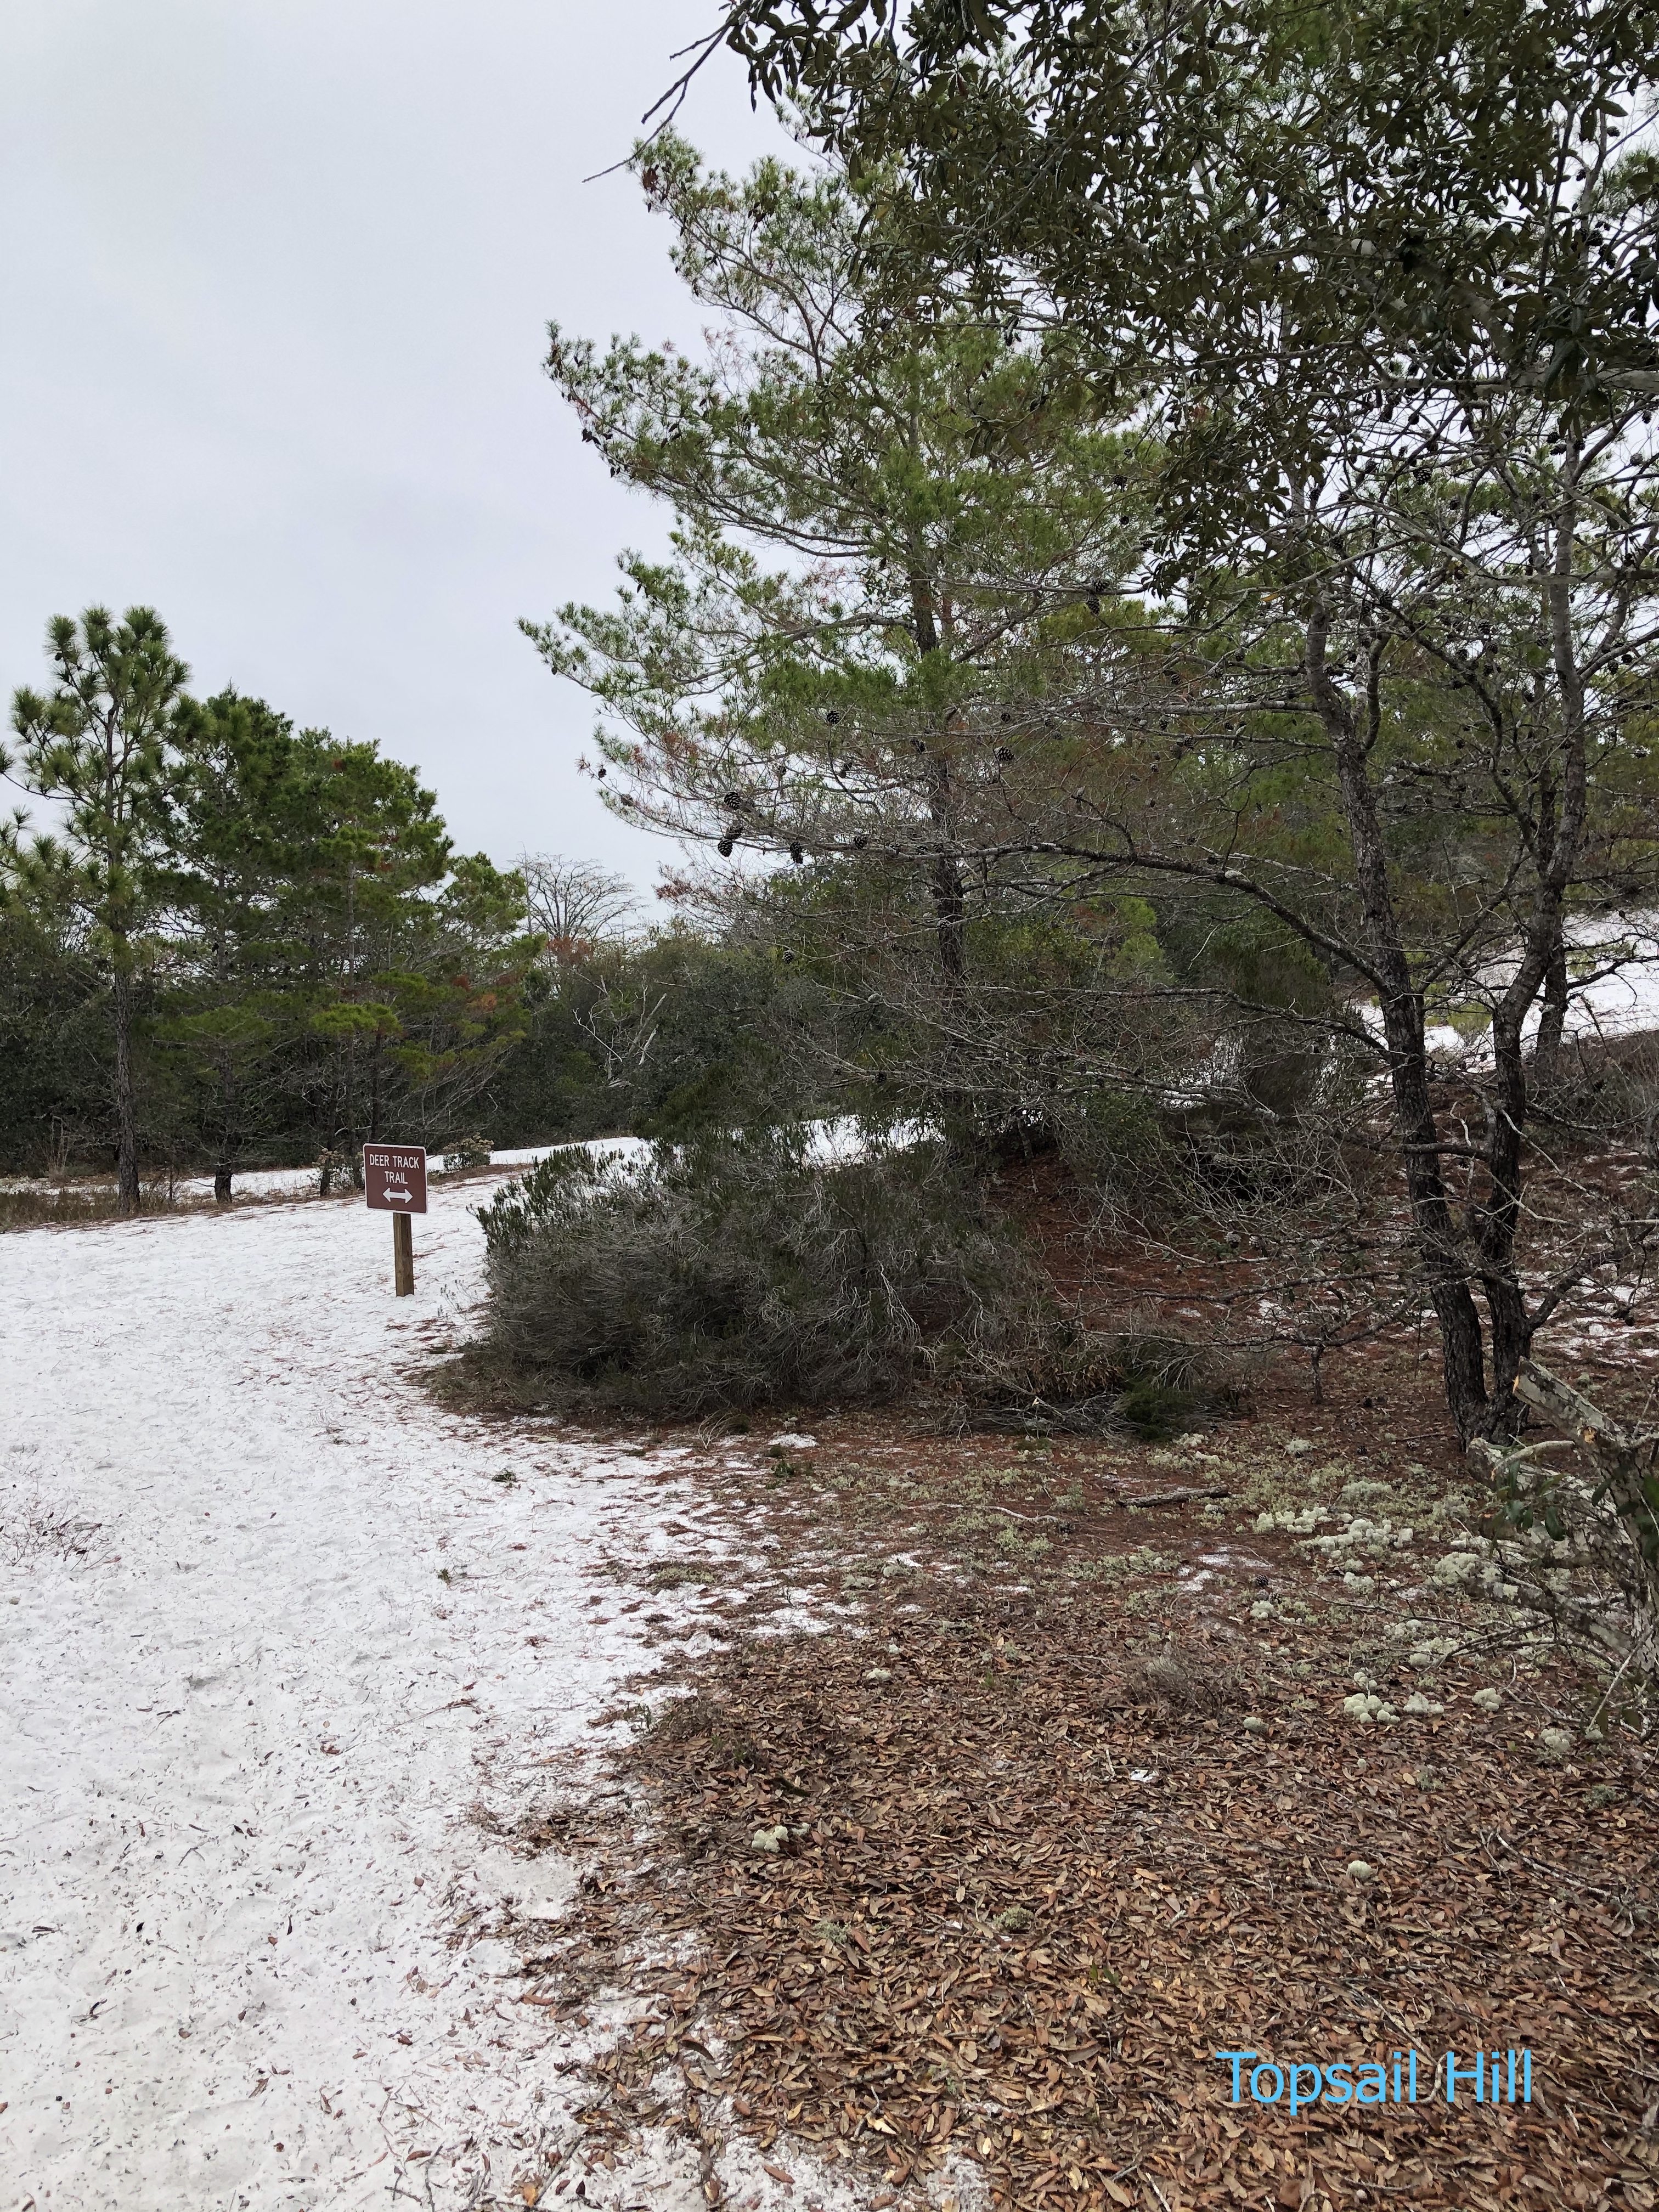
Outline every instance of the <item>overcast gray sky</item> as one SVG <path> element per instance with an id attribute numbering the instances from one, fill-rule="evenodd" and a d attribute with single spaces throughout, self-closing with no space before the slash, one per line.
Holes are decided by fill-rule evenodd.
<path id="1" fill-rule="evenodd" d="M 227 684 L 420 765 L 460 844 L 508 864 L 524 847 L 602 858 L 648 884 L 666 852 L 609 818 L 573 765 L 592 721 L 586 699 L 550 677 L 514 623 L 572 596 L 608 597 L 620 548 L 661 542 L 651 507 L 611 483 L 540 372 L 546 320 L 602 338 L 618 330 L 691 340 L 700 320 L 667 270 L 665 224 L 646 215 L 631 177 L 580 182 L 629 151 L 641 112 L 676 71 L 667 56 L 713 22 L 714 9 L 665 0 L 8 0 L 0 32 L 0 683 L 41 682 L 46 620 L 92 602 L 156 605 L 204 693 Z M 751 115 L 742 69 L 722 55 L 699 77 L 680 127 L 728 167 L 787 144 L 769 114 Z"/>

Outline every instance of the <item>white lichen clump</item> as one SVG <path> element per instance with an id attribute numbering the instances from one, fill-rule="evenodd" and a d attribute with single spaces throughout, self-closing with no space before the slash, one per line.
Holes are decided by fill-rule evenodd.
<path id="1" fill-rule="evenodd" d="M 1376 1554 L 1407 1547 L 1413 1541 L 1415 1531 L 1409 1524 L 1397 1528 L 1389 1520 L 1374 1521 L 1360 1515 L 1351 1518 L 1345 1530 L 1313 1537 L 1310 1547 L 1330 1556 L 1352 1548 Z"/>
<path id="2" fill-rule="evenodd" d="M 1391 1502 L 1393 1493 L 1388 1483 L 1371 1478 L 1358 1478 L 1345 1485 L 1339 1496 L 1339 1504 L 1353 1510 L 1385 1505 Z"/>
<path id="3" fill-rule="evenodd" d="M 1305 1537 L 1311 1534 L 1320 1521 L 1331 1517 L 1326 1509 L 1314 1505 L 1294 1511 L 1266 1510 L 1258 1515 L 1255 1525 L 1257 1534 L 1280 1532 Z"/>
<path id="4" fill-rule="evenodd" d="M 1395 1709 L 1373 1692 L 1357 1692 L 1343 1700 L 1342 1711 L 1346 1717 L 1358 1722 L 1370 1723 L 1391 1722 L 1397 1718 Z"/>

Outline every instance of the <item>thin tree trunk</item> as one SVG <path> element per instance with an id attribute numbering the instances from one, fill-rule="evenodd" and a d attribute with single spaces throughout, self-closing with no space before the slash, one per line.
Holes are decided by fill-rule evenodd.
<path id="1" fill-rule="evenodd" d="M 115 1054 L 113 1097 L 116 1129 L 118 1210 L 124 1217 L 138 1212 L 140 1202 L 135 1079 L 132 1059 L 132 997 L 131 976 L 118 962 L 113 972 L 112 999 Z"/>
<path id="2" fill-rule="evenodd" d="M 931 872 L 930 892 L 935 918 L 939 962 L 948 991 L 953 995 L 960 993 L 965 980 L 965 897 L 960 870 L 951 852 L 940 850 L 934 860 Z M 929 800 L 931 818 L 942 837 L 950 836 L 947 763 L 937 758 L 929 771 Z"/>
<path id="3" fill-rule="evenodd" d="M 959 994 L 965 978 L 965 896 L 959 865 L 950 847 L 952 838 L 949 761 L 942 750 L 934 750 L 928 757 L 925 785 L 930 823 L 941 842 L 929 871 L 929 892 L 934 913 L 939 961 L 948 994 Z M 913 574 L 909 586 L 917 647 L 924 655 L 938 649 L 940 639 L 932 597 L 924 577 Z"/>
<path id="4" fill-rule="evenodd" d="M 1552 1065 L 1559 1046 L 1566 992 L 1564 918 L 1566 888 L 1576 866 L 1587 802 L 1583 690 L 1577 664 L 1571 615 L 1571 586 L 1577 454 L 1571 451 L 1564 471 L 1565 494 L 1545 599 L 1551 627 L 1553 661 L 1562 713 L 1560 763 L 1547 763 L 1538 779 L 1534 835 L 1540 866 L 1531 914 L 1523 927 L 1522 958 L 1493 1018 L 1493 1078 L 1487 1105 L 1487 1193 L 1480 1207 L 1477 1240 L 1481 1278 L 1492 1322 L 1493 1394 L 1486 1433 L 1496 1437 L 1513 1433 L 1517 1419 L 1514 1386 L 1531 1349 L 1531 1328 L 1517 1267 L 1517 1244 L 1522 1214 L 1524 1133 L 1530 1104 L 1521 1041 L 1524 1022 L 1540 990 L 1545 994 L 1544 1024 L 1555 1019 L 1547 1048 Z M 1559 973 L 1553 1006 L 1551 980 Z"/>
<path id="5" fill-rule="evenodd" d="M 1531 1328 L 1516 1269 L 1516 1247 L 1522 1204 L 1522 1138 L 1528 1108 L 1519 1020 L 1506 1001 L 1493 1021 L 1494 1088 L 1487 1102 L 1486 1162 L 1490 1186 L 1480 1210 L 1479 1241 L 1482 1280 L 1491 1322 L 1492 1400 L 1486 1433 L 1494 1437 L 1514 1432 L 1518 1419 L 1514 1384 L 1530 1349 Z"/>
<path id="6" fill-rule="evenodd" d="M 1373 647 L 1365 723 L 1361 726 L 1349 701 L 1333 682 L 1326 663 L 1328 611 L 1319 605 L 1310 618 L 1307 644 L 1313 698 L 1334 751 L 1361 899 L 1367 949 L 1381 983 L 1381 1006 L 1396 1128 L 1401 1140 L 1418 1253 L 1441 1332 L 1445 1395 L 1462 1443 L 1483 1426 L 1488 1405 L 1480 1316 L 1468 1284 L 1457 1229 L 1441 1173 L 1440 1142 L 1431 1100 L 1423 1005 L 1411 981 L 1410 966 L 1389 884 L 1386 847 L 1369 776 L 1369 753 L 1377 725 L 1379 649 Z"/>
<path id="7" fill-rule="evenodd" d="M 219 1139 L 214 1192 L 216 1205 L 229 1206 L 232 1200 L 232 1153 L 235 1144 L 234 1124 L 235 1084 L 229 1050 L 221 1049 L 218 1067 L 218 1111 Z M 231 963 L 228 933 L 224 922 L 224 886 L 221 881 L 216 952 L 222 1006 L 229 999 L 231 988 Z"/>
<path id="8" fill-rule="evenodd" d="M 1407 989 L 1389 994 L 1383 1008 L 1396 1121 L 1404 1149 L 1407 1182 L 1419 1249 L 1443 1341 L 1443 1365 L 1447 1401 L 1462 1443 L 1484 1425 L 1488 1407 L 1482 1328 L 1478 1307 L 1469 1288 L 1457 1230 L 1441 1173 L 1438 1133 L 1430 1098 L 1421 1001 Z"/>
<path id="9" fill-rule="evenodd" d="M 1552 1091 L 1559 1080 L 1560 1052 L 1564 1036 L 1568 992 L 1568 974 L 1565 944 L 1558 941 L 1546 971 L 1542 1011 L 1534 1048 L 1534 1086 L 1540 1092 Z"/>

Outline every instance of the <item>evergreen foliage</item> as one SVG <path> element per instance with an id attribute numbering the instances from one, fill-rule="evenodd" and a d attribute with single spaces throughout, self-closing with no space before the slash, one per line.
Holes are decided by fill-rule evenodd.
<path id="1" fill-rule="evenodd" d="M 642 1160 L 555 1153 L 482 1212 L 489 1253 L 490 1346 L 544 1396 L 583 1409 L 681 1418 L 777 1401 L 805 1403 L 889 1395 L 915 1376 L 921 1353 L 999 1337 L 1034 1286 L 1015 1247 L 986 1218 L 977 1196 L 933 1144 L 866 1147 L 855 1158 L 823 1159 L 809 1130 L 787 1126 L 654 1148 Z"/>
<path id="2" fill-rule="evenodd" d="M 535 634 L 551 665 L 595 692 L 611 803 L 635 819 L 820 879 L 798 901 L 840 1005 L 862 995 L 921 1100 L 972 1135 L 1133 1127 L 1132 1100 L 1193 1133 L 1254 1121 L 1274 1173 L 1300 1174 L 1284 1124 L 1340 1140 L 1370 1082 L 1387 1086 L 1419 1284 L 1441 1326 L 1449 1403 L 1463 1438 L 1511 1423 L 1514 1378 L 1561 1290 L 1527 1292 L 1530 1127 L 1553 1093 L 1575 945 L 1613 966 L 1640 957 L 1659 882 L 1651 749 L 1659 616 L 1656 177 L 1643 141 L 1659 73 L 1638 11 L 1472 1 L 1461 15 L 1378 4 L 1304 15 L 1253 1 L 1165 19 L 1132 7 L 755 8 L 736 0 L 726 34 L 833 158 L 828 175 L 709 179 L 671 135 L 636 156 L 647 194 L 674 222 L 681 273 L 725 320 L 706 367 L 622 345 L 601 360 L 555 332 L 550 368 L 611 468 L 673 504 L 677 561 L 632 563 L 617 609 L 569 608 Z M 1480 1139 L 1439 1111 L 1430 1036 L 1440 1018 L 1490 1038 Z M 1586 1221 L 1573 1267 L 1618 1265 L 1621 1228 Z M 757 896 L 775 923 L 793 909 L 775 885 Z"/>
<path id="3" fill-rule="evenodd" d="M 238 1167 L 337 1154 L 349 1162 L 366 1139 L 392 1133 L 438 1146 L 456 1133 L 525 1033 L 521 1000 L 541 945 L 526 927 L 523 879 L 453 849 L 429 790 L 372 744 L 338 741 L 231 690 L 195 702 L 157 617 L 139 608 L 118 623 L 94 608 L 78 624 L 59 617 L 49 632 L 58 683 L 49 697 L 21 689 L 13 702 L 19 780 L 59 807 L 63 828 L 30 838 L 21 817 L 9 835 L 0 930 L 0 1020 L 18 1043 L 0 1080 L 0 1119 L 12 1164 L 40 1165 L 107 1146 L 115 1154 L 121 1210 L 138 1204 L 139 1164 L 209 1164 L 227 1201 Z"/>
<path id="4" fill-rule="evenodd" d="M 173 653 L 167 629 L 152 610 L 136 606 L 118 623 L 104 608 L 91 607 L 79 622 L 54 617 L 47 634 L 55 682 L 46 695 L 21 687 L 13 696 L 11 726 L 21 744 L 15 763 L 0 752 L 0 769 L 15 769 L 26 787 L 61 808 L 62 830 L 12 848 L 15 871 L 34 899 L 37 911 L 61 910 L 106 979 L 112 1053 L 110 1093 L 118 1200 L 123 1212 L 136 1211 L 139 1198 L 137 1075 L 135 1065 L 134 1021 L 160 903 L 167 778 L 187 668 Z"/>

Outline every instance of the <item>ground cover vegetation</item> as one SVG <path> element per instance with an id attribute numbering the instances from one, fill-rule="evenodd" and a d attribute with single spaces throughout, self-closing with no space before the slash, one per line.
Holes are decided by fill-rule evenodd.
<path id="1" fill-rule="evenodd" d="M 491 1296 L 490 1352 L 523 1376 L 526 1389 L 585 1411 L 684 1419 L 770 1404 L 891 1395 L 915 1382 L 920 1358 L 982 1358 L 985 1345 L 1030 1340 L 1025 1306 L 1041 1297 L 1032 1270 L 1020 1267 L 937 1145 L 861 1143 L 853 1157 L 823 1158 L 815 1131 L 798 1125 L 702 1136 L 655 1146 L 645 1158 L 556 1152 L 483 1210 Z"/>
<path id="2" fill-rule="evenodd" d="M 717 2154 L 745 2136 L 808 2203 L 826 2171 L 868 2203 L 1094 2206 L 1354 2205 L 1644 2204 L 1652 2188 L 1652 1775 L 1642 1745 L 1569 1654 L 1535 1639 L 1485 1572 L 1480 1490 L 1435 1407 L 1432 1350 L 1370 1346 L 1311 1413 L 1299 1384 L 1265 1383 L 1253 1418 L 1166 1443 L 951 1436 L 912 1409 L 842 1409 L 783 1439 L 678 1432 L 697 1495 L 667 1556 L 613 1558 L 594 1609 L 639 1620 L 654 1662 L 618 1703 L 631 1736 L 612 1757 L 611 1796 L 559 1789 L 507 1841 L 572 1856 L 585 1870 L 577 1904 L 554 1929 L 519 1930 L 520 1999 L 580 2020 L 629 1995 L 629 2030 L 592 2069 L 585 2138 L 558 2178 L 586 2172 L 588 2195 L 639 2130 L 664 2126 Z M 1297 2115 L 1233 2097 L 1218 2046 L 1361 2067 L 1416 2048 L 1421 2084 L 1448 2049 L 1531 2049 L 1532 2103 L 1319 2104 Z"/>

